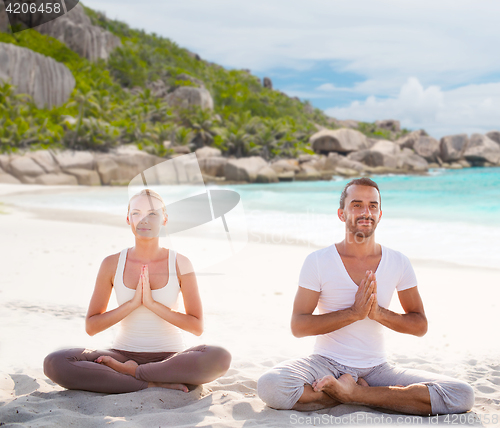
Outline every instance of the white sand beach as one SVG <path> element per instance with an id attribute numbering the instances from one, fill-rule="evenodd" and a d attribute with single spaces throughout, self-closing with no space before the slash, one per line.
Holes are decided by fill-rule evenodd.
<path id="1" fill-rule="evenodd" d="M 429 331 L 422 339 L 387 331 L 387 345 L 389 360 L 400 365 L 451 375 L 472 384 L 476 395 L 473 413 L 452 418 L 441 416 L 437 419 L 401 416 L 359 406 L 339 406 L 318 412 L 279 411 L 266 407 L 256 394 L 257 378 L 270 367 L 286 359 L 308 355 L 312 349 L 314 338 L 295 339 L 290 332 L 289 321 L 300 269 L 304 258 L 316 248 L 296 245 L 263 244 L 251 241 L 236 255 L 197 273 L 205 313 L 205 333 L 200 337 L 189 337 L 188 345 L 203 343 L 220 345 L 232 352 L 233 360 L 229 372 L 221 378 L 189 393 L 153 388 L 133 393 L 114 395 L 65 390 L 46 378 L 42 370 L 43 357 L 55 349 L 70 347 L 108 348 L 112 344 L 113 330 L 90 337 L 84 332 L 84 318 L 99 266 L 103 258 L 133 245 L 132 236 L 123 219 L 112 215 L 77 213 L 58 210 L 24 209 L 5 204 L 0 206 L 0 262 L 0 425 L 40 427 L 99 427 L 104 426 L 137 427 L 190 427 L 197 426 L 236 427 L 267 426 L 271 427 L 386 424 L 389 416 L 393 425 L 444 423 L 492 426 L 500 425 L 500 348 L 497 331 L 500 321 L 500 269 L 471 267 L 427 260 L 412 260 L 429 322 Z M 2 185 L 0 195 L 22 188 L 28 191 L 28 187 Z M 393 297 L 393 306 L 397 310 L 397 296 Z"/>

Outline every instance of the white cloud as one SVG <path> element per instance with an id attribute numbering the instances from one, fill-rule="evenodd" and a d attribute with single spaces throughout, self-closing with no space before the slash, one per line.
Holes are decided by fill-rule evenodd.
<path id="1" fill-rule="evenodd" d="M 315 91 L 308 93 L 312 98 L 323 97 L 325 96 L 330 97 L 332 96 L 332 93 L 339 92 L 356 92 L 356 88 L 342 87 L 337 86 L 331 83 L 325 83 L 313 89 Z"/>
<path id="2" fill-rule="evenodd" d="M 326 83 L 321 85 L 316 88 L 317 91 L 332 92 L 337 90 L 338 88 L 334 85 L 330 83 Z"/>
<path id="3" fill-rule="evenodd" d="M 500 71 L 500 57 L 494 54 L 498 43 L 497 18 L 500 13 L 500 2 L 493 0 L 482 0 L 480 8 L 475 0 L 377 0 L 354 0 L 350 1 L 322 0 L 290 0 L 286 2 L 275 0 L 254 0 L 250 2 L 236 2 L 232 0 L 187 0 L 183 1 L 147 0 L 140 2 L 128 0 L 87 0 L 85 4 L 98 9 L 105 9 L 109 16 L 124 19 L 133 25 L 171 38 L 181 45 L 198 52 L 203 58 L 231 67 L 264 71 L 276 68 L 307 69 L 319 61 L 333 62 L 338 71 L 352 71 L 377 82 L 391 83 L 395 92 L 409 76 L 416 76 L 425 84 L 459 84 L 476 76 Z"/>
<path id="4" fill-rule="evenodd" d="M 422 123 L 430 124 L 436 121 L 438 113 L 444 106 L 443 93 L 441 89 L 436 86 L 432 86 L 425 89 L 417 78 L 412 77 L 402 86 L 397 97 L 393 98 L 377 98 L 371 94 L 364 102 L 353 101 L 349 107 L 340 107 L 327 109 L 326 113 L 330 115 L 342 119 L 353 118 L 366 121 L 372 121 L 383 118 L 394 118 L 400 120 L 409 127 L 413 128 L 417 127 Z"/>
<path id="5" fill-rule="evenodd" d="M 321 64 L 330 64 L 336 72 L 351 72 L 363 78 L 351 87 L 340 87 L 332 80 L 310 90 L 314 85 L 298 82 L 280 90 L 311 100 L 331 98 L 334 106 L 335 92 L 346 91 L 363 100 L 342 108 L 333 108 L 328 111 L 335 116 L 370 120 L 393 117 L 400 118 L 405 126 L 413 128 L 424 127 L 432 132 L 443 133 L 476 130 L 500 126 L 495 110 L 499 105 L 499 84 L 483 82 L 500 81 L 500 56 L 496 55 L 498 43 L 498 20 L 500 5 L 499 0 L 469 0 L 354 0 L 287 0 L 255 0 L 248 2 L 229 0 L 145 0 L 141 2 L 129 0 L 86 0 L 85 4 L 95 9 L 106 11 L 109 17 L 124 20 L 134 27 L 165 36 L 207 59 L 228 67 L 248 68 L 255 72 L 266 73 L 277 69 L 305 71 Z"/>
<path id="6" fill-rule="evenodd" d="M 467 132 L 465 133 L 484 132 L 494 129 L 500 129 L 500 83 L 495 83 L 476 85 L 468 85 L 455 89 L 444 91 L 436 86 L 430 86 L 426 88 L 415 78 L 410 78 L 401 88 L 398 96 L 387 98 L 367 97 L 365 101 L 355 101 L 346 107 L 336 107 L 325 110 L 328 115 L 341 119 L 353 119 L 372 122 L 378 119 L 399 119 L 403 127 L 414 129 L 424 128 L 432 135 L 437 138 L 449 134 Z"/>

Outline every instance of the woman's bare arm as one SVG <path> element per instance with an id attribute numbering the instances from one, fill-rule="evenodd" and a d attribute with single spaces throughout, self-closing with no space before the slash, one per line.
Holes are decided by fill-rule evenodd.
<path id="1" fill-rule="evenodd" d="M 106 311 L 109 301 L 113 286 L 112 279 L 115 273 L 117 264 L 118 254 L 106 257 L 102 263 L 98 273 L 95 286 L 86 317 L 86 332 L 92 336 L 112 326 L 120 321 L 142 304 L 142 285 L 140 280 L 133 299 L 110 311 Z"/>

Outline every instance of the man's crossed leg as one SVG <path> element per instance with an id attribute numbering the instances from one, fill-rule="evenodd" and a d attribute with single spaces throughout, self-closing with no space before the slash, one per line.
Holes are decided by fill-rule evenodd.
<path id="1" fill-rule="evenodd" d="M 262 400 L 271 407 L 279 409 L 315 410 L 340 404 L 361 404 L 373 407 L 383 408 L 410 414 L 423 415 L 467 412 L 473 407 L 474 395 L 472 388 L 464 382 L 445 376 L 418 370 L 397 368 L 385 363 L 374 367 L 361 369 L 344 366 L 331 359 L 318 355 L 312 355 L 303 359 L 286 361 L 265 373 L 258 381 L 258 393 Z"/>

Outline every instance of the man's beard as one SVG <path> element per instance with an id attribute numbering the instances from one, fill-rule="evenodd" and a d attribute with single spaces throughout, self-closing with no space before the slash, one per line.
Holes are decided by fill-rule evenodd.
<path id="1" fill-rule="evenodd" d="M 373 235 L 377 226 L 377 223 L 375 219 L 371 217 L 357 217 L 354 225 L 348 218 L 346 222 L 349 231 L 357 238 L 365 239 Z M 370 229 L 366 229 L 364 226 L 360 228 L 357 224 L 361 220 L 367 220 L 372 222 L 372 225 Z"/>

